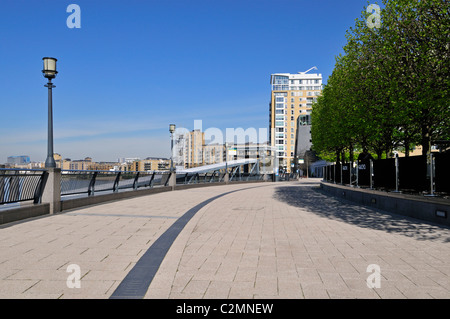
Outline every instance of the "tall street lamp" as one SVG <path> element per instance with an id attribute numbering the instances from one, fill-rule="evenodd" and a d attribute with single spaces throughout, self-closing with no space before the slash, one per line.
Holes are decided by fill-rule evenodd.
<path id="1" fill-rule="evenodd" d="M 226 141 L 224 145 L 225 147 L 225 161 L 226 173 L 228 173 L 228 155 L 227 157 L 228 153 L 228 144 Z"/>
<path id="2" fill-rule="evenodd" d="M 56 168 L 56 163 L 53 156 L 53 126 L 52 103 L 52 90 L 55 86 L 52 84 L 51 80 L 56 77 L 57 72 L 56 69 L 56 65 L 57 59 L 49 57 L 43 57 L 43 71 L 44 77 L 48 79 L 48 83 L 44 86 L 48 88 L 48 141 L 47 158 L 45 162 L 45 168 Z"/>
<path id="3" fill-rule="evenodd" d="M 170 172 L 173 172 L 174 168 L 173 170 L 173 133 L 175 132 L 176 126 L 175 124 L 170 124 L 169 127 L 169 131 L 171 134 L 171 159 Z"/>

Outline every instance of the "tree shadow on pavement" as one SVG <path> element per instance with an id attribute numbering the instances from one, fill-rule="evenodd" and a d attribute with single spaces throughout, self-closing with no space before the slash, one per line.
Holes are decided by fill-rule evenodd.
<path id="1" fill-rule="evenodd" d="M 324 192 L 318 187 L 310 186 L 305 186 L 303 182 L 301 185 L 285 186 L 276 187 L 274 197 L 277 200 L 286 203 L 291 206 L 303 208 L 310 212 L 322 217 L 343 222 L 361 227 L 384 231 L 399 234 L 421 240 L 435 240 L 445 242 L 450 242 L 450 228 L 445 226 L 400 215 L 361 205 L 329 195 Z"/>

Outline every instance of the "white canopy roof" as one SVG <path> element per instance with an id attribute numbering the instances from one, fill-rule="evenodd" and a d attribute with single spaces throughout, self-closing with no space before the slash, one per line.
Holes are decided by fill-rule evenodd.
<path id="1" fill-rule="evenodd" d="M 260 159 L 251 158 L 247 158 L 249 159 L 243 159 L 225 162 L 214 164 L 202 166 L 194 168 L 179 170 L 176 171 L 177 174 L 187 174 L 185 173 L 192 174 L 201 173 L 212 172 L 217 170 L 224 169 L 228 166 L 228 168 L 239 166 L 247 164 L 251 164 L 255 163 Z"/>

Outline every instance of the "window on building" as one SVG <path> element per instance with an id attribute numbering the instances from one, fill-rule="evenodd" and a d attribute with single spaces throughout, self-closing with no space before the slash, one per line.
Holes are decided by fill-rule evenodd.
<path id="1" fill-rule="evenodd" d="M 273 78 L 273 84 L 286 84 L 290 83 L 287 81 L 289 80 L 287 76 L 283 76 L 275 75 Z"/>

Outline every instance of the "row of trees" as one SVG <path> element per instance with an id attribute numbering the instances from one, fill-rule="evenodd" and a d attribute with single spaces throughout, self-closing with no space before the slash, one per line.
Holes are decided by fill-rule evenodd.
<path id="1" fill-rule="evenodd" d="M 379 27 L 371 28 L 366 24 L 371 14 L 364 10 L 360 18 L 356 20 L 355 26 L 349 29 L 346 34 L 347 43 L 344 47 L 344 53 L 336 57 L 336 65 L 312 111 L 312 133 L 313 148 L 322 158 L 339 161 L 343 153 L 353 159 L 355 151 L 374 154 L 379 158 L 401 148 L 409 156 L 410 148 L 416 145 L 422 145 L 424 154 L 430 153 L 431 145 L 440 141 L 450 141 L 450 11 L 449 0 L 383 0 L 383 8 L 380 13 L 381 23 Z"/>

